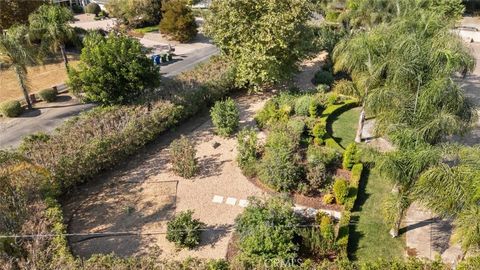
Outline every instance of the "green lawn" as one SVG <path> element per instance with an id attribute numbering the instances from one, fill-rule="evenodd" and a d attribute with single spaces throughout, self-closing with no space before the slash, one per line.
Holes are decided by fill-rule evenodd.
<path id="1" fill-rule="evenodd" d="M 383 223 L 382 207 L 385 196 L 391 191 L 391 184 L 386 180 L 381 178 L 375 169 L 371 170 L 366 169 L 363 176 L 360 187 L 356 205 L 352 213 L 352 225 L 350 229 L 349 252 L 351 259 L 361 262 L 375 260 L 379 258 L 390 259 L 396 257 L 402 257 L 404 253 L 404 239 L 400 238 L 392 239 L 388 232 L 389 228 Z"/>
<path id="2" fill-rule="evenodd" d="M 358 120 L 360 113 L 360 108 L 354 108 L 340 114 L 333 122 L 332 126 L 333 136 L 340 145 L 345 148 L 349 143 L 354 142 L 356 130 L 358 125 Z"/>

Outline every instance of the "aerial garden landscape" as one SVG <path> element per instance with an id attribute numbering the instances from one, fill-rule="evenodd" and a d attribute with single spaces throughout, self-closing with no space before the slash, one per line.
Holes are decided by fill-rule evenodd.
<path id="1" fill-rule="evenodd" d="M 478 55 L 475 38 L 463 38 L 456 30 L 476 8 L 474 1 L 435 0 L 112 0 L 98 3 L 31 1 L 25 7 L 13 0 L 0 2 L 0 170 L 0 269 L 343 269 L 347 270 L 402 269 L 409 270 L 480 269 L 480 142 L 478 116 L 480 91 L 476 63 Z M 2 143 L 2 138 L 17 136 L 19 143 Z M 17 128 L 33 122 L 26 134 Z"/>

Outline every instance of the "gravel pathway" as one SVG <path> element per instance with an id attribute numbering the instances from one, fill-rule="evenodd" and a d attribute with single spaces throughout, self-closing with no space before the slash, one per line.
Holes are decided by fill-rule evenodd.
<path id="1" fill-rule="evenodd" d="M 166 134 L 142 153 L 132 157 L 130 161 L 120 165 L 116 170 L 102 175 L 76 193 L 75 198 L 67 199 L 64 207 L 65 217 L 69 225 L 69 232 L 74 233 L 94 232 L 133 231 L 146 233 L 156 232 L 152 235 L 111 236 L 98 238 L 84 237 L 70 237 L 70 245 L 74 254 L 84 257 L 88 257 L 95 253 L 115 253 L 121 256 L 140 255 L 155 250 L 160 258 L 181 259 L 191 256 L 202 258 L 225 258 L 227 248 L 235 218 L 243 211 L 245 200 L 251 196 L 263 196 L 263 192 L 248 181 L 236 164 L 236 138 L 222 138 L 214 135 L 212 124 L 208 117 L 201 117 L 190 121 L 179 127 L 177 131 Z M 166 223 L 177 211 L 194 210 L 194 217 L 207 224 L 208 231 L 203 232 L 200 247 L 192 250 L 179 250 L 166 240 L 165 235 L 159 232 L 166 232 Z M 200 168 L 200 173 L 196 178 L 186 180 L 173 174 L 170 169 L 168 143 L 183 134 L 195 141 Z M 236 101 L 241 111 L 241 126 L 253 125 L 253 114 L 263 106 L 267 96 L 254 95 L 238 97 Z M 214 202 L 214 198 L 223 197 L 222 203 Z"/>

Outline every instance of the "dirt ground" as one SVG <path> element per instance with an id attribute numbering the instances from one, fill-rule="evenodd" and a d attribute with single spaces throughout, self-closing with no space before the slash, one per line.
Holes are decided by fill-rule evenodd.
<path id="1" fill-rule="evenodd" d="M 84 257 L 88 257 L 95 253 L 115 253 L 122 256 L 145 254 L 153 249 L 160 250 L 160 258 L 180 259 L 192 256 L 203 258 L 225 258 L 235 218 L 244 210 L 240 202 L 251 196 L 263 196 L 263 192 L 247 180 L 236 164 L 236 138 L 220 138 L 214 134 L 212 125 L 208 116 L 202 116 L 191 120 L 174 131 L 161 136 L 157 142 L 152 144 L 114 171 L 100 176 L 89 184 L 74 192 L 76 196 L 64 202 L 64 210 L 69 232 L 73 233 L 124 232 L 132 231 L 144 233 L 135 235 L 102 237 L 82 236 L 71 237 L 69 241 L 74 254 Z M 180 250 L 166 240 L 165 235 L 167 222 L 175 213 L 183 210 L 195 210 L 194 216 L 206 224 L 207 230 L 202 232 L 201 243 L 198 248 L 191 250 L 184 249 Z M 184 179 L 173 174 L 170 169 L 168 144 L 183 133 L 196 143 L 197 154 L 200 170 L 199 175 L 192 179 Z M 268 96 L 253 95 L 251 96 L 239 96 L 236 100 L 241 112 L 241 126 L 254 125 L 253 114 L 262 107 Z M 215 196 L 223 197 L 221 203 L 212 202 Z M 214 143 L 220 144 L 214 148 Z"/>
<path id="2" fill-rule="evenodd" d="M 63 62 L 56 62 L 58 63 L 47 64 L 40 66 L 28 67 L 27 70 L 28 74 L 27 75 L 30 93 L 34 93 L 64 83 L 67 79 L 67 74 Z M 20 89 L 15 72 L 10 69 L 6 70 L 0 70 L 0 102 L 8 100 L 22 99 L 23 95 Z M 73 57 L 69 57 L 71 60 L 70 64 L 74 66 L 79 62 Z"/>
<path id="3" fill-rule="evenodd" d="M 315 85 L 311 81 L 317 71 L 319 71 L 324 61 L 327 56 L 327 52 L 322 52 L 312 58 L 303 61 L 300 67 L 300 71 L 295 78 L 295 85 L 301 90 L 306 90 L 315 89 Z"/>

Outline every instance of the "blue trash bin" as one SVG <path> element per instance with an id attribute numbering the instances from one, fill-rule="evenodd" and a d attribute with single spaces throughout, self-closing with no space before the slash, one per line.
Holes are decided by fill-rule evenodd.
<path id="1" fill-rule="evenodd" d="M 155 61 L 156 66 L 157 65 L 160 65 L 161 63 L 161 57 L 159 55 L 155 55 L 155 59 L 154 57 Z"/>

